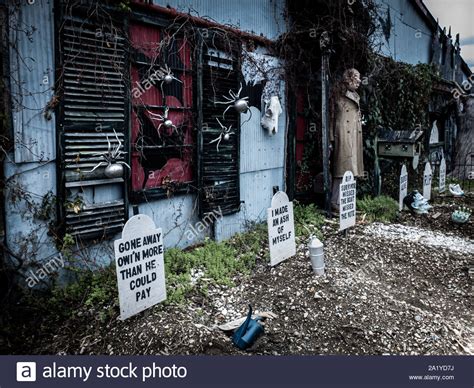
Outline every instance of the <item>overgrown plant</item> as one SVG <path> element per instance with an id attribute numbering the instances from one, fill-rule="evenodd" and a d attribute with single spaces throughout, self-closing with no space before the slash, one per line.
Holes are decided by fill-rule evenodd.
<path id="1" fill-rule="evenodd" d="M 325 222 L 325 217 L 319 212 L 317 208 L 314 204 L 304 205 L 300 204 L 295 200 L 294 212 L 295 230 L 296 236 L 305 239 L 312 235 L 322 239 L 323 235 L 322 236 L 321 228 Z"/>
<path id="2" fill-rule="evenodd" d="M 361 212 L 366 215 L 366 220 L 373 222 L 374 221 L 378 221 L 387 223 L 395 221 L 398 215 L 399 210 L 399 206 L 397 202 L 391 198 L 386 196 L 378 196 L 374 198 L 367 197 L 357 202 L 357 209 Z"/>
<path id="3" fill-rule="evenodd" d="M 434 83 L 439 79 L 434 66 L 426 64 L 411 65 L 394 61 L 393 59 L 372 55 L 371 60 L 372 73 L 366 80 L 364 90 L 366 94 L 368 112 L 367 123 L 369 128 L 373 133 L 378 127 L 389 128 L 396 130 L 413 130 L 417 128 L 425 128 L 429 125 L 428 108 Z"/>

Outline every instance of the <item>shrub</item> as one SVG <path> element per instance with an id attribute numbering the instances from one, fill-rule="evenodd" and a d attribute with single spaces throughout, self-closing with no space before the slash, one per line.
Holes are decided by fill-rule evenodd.
<path id="1" fill-rule="evenodd" d="M 314 235 L 320 239 L 322 239 L 321 227 L 325 224 L 325 217 L 317 211 L 318 210 L 314 204 L 304 205 L 300 204 L 295 201 L 294 211 L 295 227 L 295 235 L 303 238 L 307 238 L 311 235 Z"/>
<path id="2" fill-rule="evenodd" d="M 357 202 L 357 209 L 363 213 L 365 213 L 368 221 L 374 222 L 372 221 L 388 222 L 393 222 L 397 218 L 399 210 L 399 205 L 396 201 L 389 197 L 385 196 L 380 196 L 373 198 L 367 197 Z"/>

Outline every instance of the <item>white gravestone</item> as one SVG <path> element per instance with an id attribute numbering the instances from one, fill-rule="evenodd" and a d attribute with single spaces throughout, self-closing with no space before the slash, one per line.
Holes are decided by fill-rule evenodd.
<path id="1" fill-rule="evenodd" d="M 441 193 L 445 192 L 446 188 L 446 162 L 444 157 L 443 157 L 440 163 L 439 178 L 439 193 Z"/>
<path id="2" fill-rule="evenodd" d="M 339 194 L 340 202 L 340 225 L 339 230 L 341 231 L 351 227 L 355 225 L 356 221 L 356 182 L 353 175 L 352 171 L 346 171 L 343 177 L 342 182 L 339 188 L 340 192 Z"/>
<path id="3" fill-rule="evenodd" d="M 152 219 L 146 215 L 136 215 L 128 220 L 123 229 L 122 238 L 115 241 L 114 245 L 121 316 L 120 319 L 124 320 L 166 299 L 166 293 L 163 248 L 163 237 L 161 228 L 157 229 Z"/>
<path id="4" fill-rule="evenodd" d="M 279 191 L 273 197 L 271 203 L 271 208 L 267 209 L 267 214 L 268 232 L 270 255 L 271 264 L 273 267 L 286 259 L 295 255 L 296 251 L 294 224 L 293 204 L 290 202 L 286 193 Z"/>
<path id="5" fill-rule="evenodd" d="M 403 165 L 401 171 L 399 183 L 399 211 L 402 211 L 404 206 L 403 201 L 406 196 L 407 196 L 408 190 L 408 175 L 406 165 Z"/>
<path id="6" fill-rule="evenodd" d="M 428 161 L 425 165 L 423 181 L 423 196 L 426 200 L 430 200 L 431 198 L 432 175 L 432 173 L 431 165 Z"/>

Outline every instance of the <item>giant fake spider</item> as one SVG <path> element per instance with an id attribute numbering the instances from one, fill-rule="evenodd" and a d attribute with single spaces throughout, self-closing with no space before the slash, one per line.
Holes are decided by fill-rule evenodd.
<path id="1" fill-rule="evenodd" d="M 93 156 L 99 156 L 105 160 L 99 162 L 93 169 L 89 171 L 84 171 L 87 173 L 92 173 L 98 168 L 102 166 L 106 166 L 105 175 L 109 177 L 117 177 L 123 175 L 123 165 L 127 166 L 130 170 L 130 166 L 126 162 L 117 160 L 123 155 L 127 153 L 121 150 L 122 146 L 122 142 L 119 138 L 114 128 L 113 130 L 118 144 L 116 148 L 112 150 L 112 145 L 109 139 L 108 135 L 106 135 L 108 146 L 107 151 L 93 154 Z"/>
<path id="2" fill-rule="evenodd" d="M 220 101 L 222 102 L 216 101 L 213 103 L 218 104 L 228 105 L 228 106 L 223 113 L 222 117 L 225 119 L 225 115 L 228 110 L 232 107 L 239 113 L 246 113 L 250 110 L 250 117 L 246 122 L 250 120 L 252 116 L 248 101 L 249 97 L 240 97 L 240 93 L 242 92 L 243 86 L 241 82 L 239 92 L 235 93 L 231 90 L 229 90 L 229 97 L 225 96 L 222 97 L 227 101 Z"/>
<path id="3" fill-rule="evenodd" d="M 231 132 L 232 124 L 228 127 L 228 128 L 222 125 L 222 124 L 217 117 L 216 119 L 219 124 L 221 128 L 221 132 L 219 136 L 213 140 L 208 143 L 211 144 L 215 142 L 217 142 L 217 146 L 216 146 L 218 153 L 219 151 L 219 146 L 222 140 L 224 139 L 225 141 L 229 140 L 230 136 L 231 135 L 236 133 L 232 131 Z"/>
<path id="4" fill-rule="evenodd" d="M 172 72 L 171 68 L 166 64 L 165 64 L 163 68 L 162 67 L 163 73 L 162 82 L 166 84 L 171 84 L 173 80 L 177 81 L 181 83 L 182 83 L 182 81 L 175 77 Z"/>
<path id="5" fill-rule="evenodd" d="M 173 123 L 168 117 L 169 108 L 167 107 L 166 106 L 165 111 L 163 116 L 149 111 L 148 112 L 151 116 L 155 116 L 156 117 L 151 117 L 152 120 L 156 120 L 161 121 L 157 129 L 159 137 L 161 138 L 160 131 L 161 127 L 163 126 L 168 129 L 173 128 L 171 129 L 177 133 L 178 133 L 177 128 Z"/>

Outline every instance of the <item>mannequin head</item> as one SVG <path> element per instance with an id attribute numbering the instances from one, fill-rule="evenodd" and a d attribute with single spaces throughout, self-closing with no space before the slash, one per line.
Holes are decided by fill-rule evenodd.
<path id="1" fill-rule="evenodd" d="M 361 79 L 359 71 L 353 68 L 345 71 L 343 75 L 343 81 L 347 88 L 352 91 L 356 91 L 359 87 L 361 83 Z"/>

